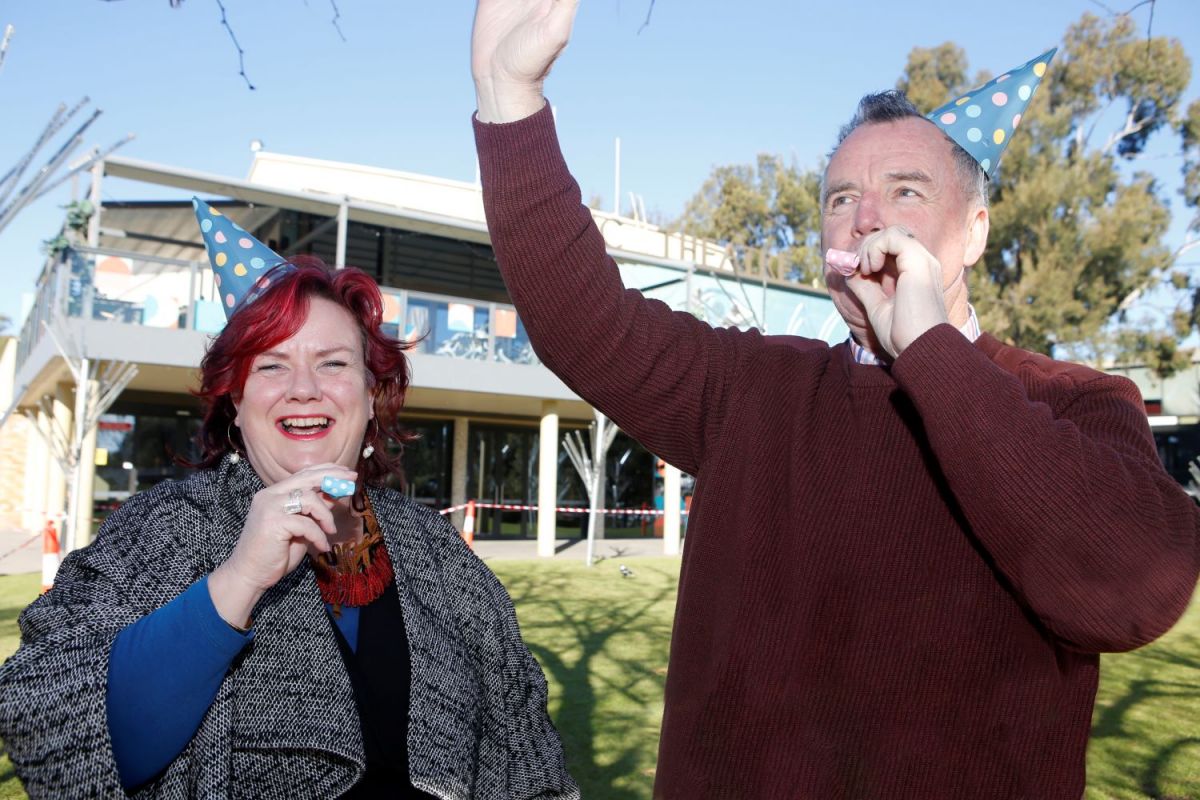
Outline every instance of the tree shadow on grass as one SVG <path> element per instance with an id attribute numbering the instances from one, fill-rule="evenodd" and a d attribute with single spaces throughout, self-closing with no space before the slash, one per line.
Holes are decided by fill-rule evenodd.
<path id="1" fill-rule="evenodd" d="M 25 797 L 24 791 L 11 762 L 7 757 L 2 738 L 0 740 L 0 760 L 0 797 Z"/>
<path id="2" fill-rule="evenodd" d="M 1168 646 L 1156 645 L 1137 651 L 1134 655 L 1146 660 L 1156 661 L 1194 670 L 1196 671 L 1198 682 L 1200 682 L 1200 659 L 1190 654 L 1200 652 L 1200 639 L 1188 634 L 1177 639 Z M 1185 649 L 1189 654 L 1184 654 Z"/>
<path id="3" fill-rule="evenodd" d="M 1172 682 L 1149 679 L 1131 681 L 1127 692 L 1115 701 L 1104 708 L 1092 727 L 1091 735 L 1093 739 L 1120 737 L 1128 738 L 1131 734 L 1124 728 L 1125 717 L 1133 707 L 1144 701 L 1161 698 L 1200 697 L 1200 688 L 1196 684 Z"/>
<path id="4" fill-rule="evenodd" d="M 1193 653 L 1200 650 L 1200 642 L 1194 636 L 1185 636 L 1166 646 L 1159 644 L 1123 656 L 1123 658 L 1154 662 L 1162 667 L 1154 666 L 1153 671 L 1157 674 L 1169 675 L 1176 680 L 1165 680 L 1150 678 L 1130 680 L 1126 692 L 1102 708 L 1092 727 L 1091 735 L 1094 739 L 1132 736 L 1125 728 L 1126 715 L 1136 706 L 1145 701 L 1166 698 L 1191 698 L 1200 697 L 1200 660 Z"/>
<path id="5" fill-rule="evenodd" d="M 1186 795 L 1174 795 L 1164 794 L 1162 789 L 1163 773 L 1178 757 L 1182 759 L 1185 750 L 1195 750 L 1195 755 L 1191 757 L 1200 760 L 1200 737 L 1189 737 L 1176 740 L 1156 753 L 1140 782 L 1141 789 L 1153 800 L 1192 800 L 1196 795 L 1190 792 Z M 1194 788 L 1200 789 L 1200 785 Z"/>
<path id="6" fill-rule="evenodd" d="M 530 630 L 553 628 L 559 637 L 552 648 L 525 637 L 531 652 L 562 690 L 562 705 L 556 723 L 563 737 L 568 764 L 585 797 L 612 800 L 641 800 L 644 794 L 615 784 L 634 775 L 647 746 L 643 737 L 645 705 L 661 701 L 666 670 L 656 670 L 636 654 L 623 658 L 612 641 L 617 635 L 630 634 L 670 640 L 669 620 L 664 626 L 647 614 L 675 596 L 674 584 L 650 591 L 640 588 L 627 599 L 586 605 L 571 590 L 571 582 L 562 576 L 523 576 L 508 587 L 518 608 L 538 606 L 540 614 L 552 617 L 554 622 L 528 626 Z M 624 715 L 599 708 L 601 696 L 624 698 L 638 712 Z M 602 657 L 615 665 L 606 674 L 597 670 L 597 660 Z M 620 743 L 616 749 L 598 744 L 602 734 Z M 562 643 L 562 634 L 570 631 L 570 644 Z"/>
<path id="7" fill-rule="evenodd" d="M 0 609 L 0 630 L 7 628 L 17 631 L 17 621 L 21 613 L 25 610 L 25 606 L 20 607 L 7 607 Z"/>

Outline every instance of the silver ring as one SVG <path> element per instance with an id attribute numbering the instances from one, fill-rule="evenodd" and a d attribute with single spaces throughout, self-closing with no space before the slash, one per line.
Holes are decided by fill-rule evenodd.
<path id="1" fill-rule="evenodd" d="M 302 489 L 295 489 L 290 492 L 289 497 L 283 507 L 284 512 L 288 514 L 296 514 L 301 513 L 303 509 L 301 501 Z"/>

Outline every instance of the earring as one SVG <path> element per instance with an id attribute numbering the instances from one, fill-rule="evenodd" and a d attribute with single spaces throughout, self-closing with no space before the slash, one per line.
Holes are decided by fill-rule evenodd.
<path id="1" fill-rule="evenodd" d="M 241 459 L 241 454 L 233 440 L 232 432 L 233 420 L 230 420 L 227 426 L 227 441 L 232 452 L 230 456 L 230 463 L 235 465 L 239 463 Z"/>
<path id="2" fill-rule="evenodd" d="M 368 442 L 362 451 L 362 455 L 363 459 L 369 459 L 375 451 L 374 445 L 369 441 L 377 437 L 380 429 L 373 415 L 368 424 L 370 430 L 370 426 L 374 426 L 374 432 L 364 438 Z"/>

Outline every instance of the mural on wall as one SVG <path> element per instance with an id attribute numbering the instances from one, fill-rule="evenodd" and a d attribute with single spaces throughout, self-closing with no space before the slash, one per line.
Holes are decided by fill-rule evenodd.
<path id="1" fill-rule="evenodd" d="M 715 327 L 759 328 L 765 334 L 803 336 L 835 344 L 845 340 L 850 332 L 829 298 L 825 295 L 773 285 L 764 286 L 750 281 L 719 277 L 707 272 L 694 272 L 689 279 L 685 272 L 671 268 L 624 262 L 617 262 L 626 286 L 639 289 L 645 296 L 660 300 L 675 310 L 689 311 Z"/>

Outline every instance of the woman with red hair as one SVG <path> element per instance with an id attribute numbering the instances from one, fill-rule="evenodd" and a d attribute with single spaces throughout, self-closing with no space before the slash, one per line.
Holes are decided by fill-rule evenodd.
<path id="1" fill-rule="evenodd" d="M 371 277 L 356 269 L 331 270 L 313 258 L 285 262 L 202 201 L 195 202 L 229 320 L 202 360 L 200 396 L 206 403 L 198 471 L 185 481 L 164 483 L 134 497 L 104 523 L 94 543 L 65 559 L 53 588 L 22 614 L 22 647 L 0 670 L 0 734 L 30 797 L 99 796 L 297 798 L 577 798 L 556 732 L 547 714 L 545 678 L 521 639 L 511 601 L 500 584 L 443 518 L 381 483 L 400 469 L 394 453 L 409 442 L 398 421 L 408 383 L 407 347 L 381 333 L 383 298 Z"/>

